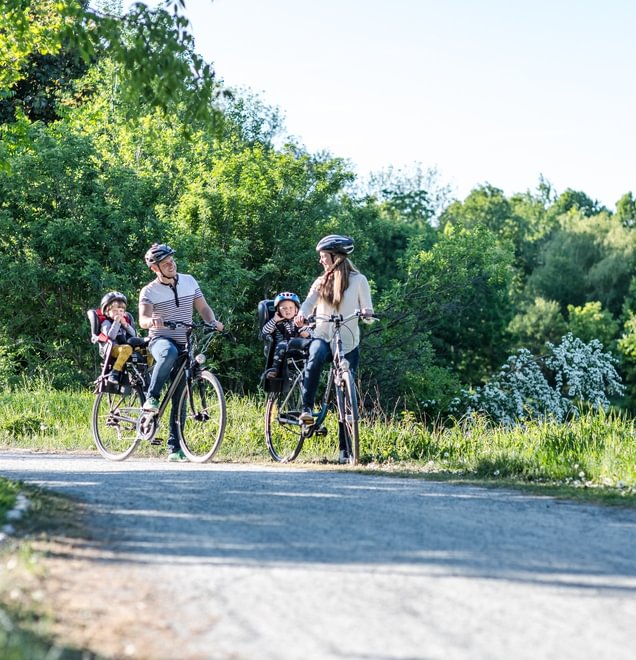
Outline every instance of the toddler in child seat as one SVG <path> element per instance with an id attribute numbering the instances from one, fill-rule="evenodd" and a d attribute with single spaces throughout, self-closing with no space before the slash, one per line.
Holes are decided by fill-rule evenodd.
<path id="1" fill-rule="evenodd" d="M 117 291 L 110 291 L 103 296 L 99 307 L 104 317 L 101 323 L 100 334 L 104 341 L 110 339 L 113 343 L 111 355 L 116 358 L 111 372 L 108 377 L 108 383 L 120 385 L 123 368 L 133 351 L 133 346 L 127 343 L 130 338 L 138 336 L 131 315 L 127 313 L 127 299 L 125 295 Z"/>
<path id="2" fill-rule="evenodd" d="M 283 369 L 285 357 L 288 349 L 293 348 L 302 349 L 313 336 L 313 331 L 309 326 L 297 327 L 294 323 L 294 319 L 300 308 L 300 300 L 297 294 L 290 292 L 281 292 L 274 299 L 274 317 L 266 322 L 261 331 L 263 335 L 273 335 L 275 343 L 274 355 L 271 367 L 264 374 L 266 378 L 271 379 L 279 377 Z"/>

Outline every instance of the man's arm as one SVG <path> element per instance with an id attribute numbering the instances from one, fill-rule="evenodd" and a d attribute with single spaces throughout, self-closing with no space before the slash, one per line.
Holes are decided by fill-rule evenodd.
<path id="1" fill-rule="evenodd" d="M 221 331 L 224 329 L 224 325 L 220 321 L 216 320 L 214 313 L 212 309 L 208 304 L 204 296 L 200 296 L 194 300 L 194 306 L 196 310 L 203 320 L 208 323 L 216 323 L 217 330 Z"/>
<path id="2" fill-rule="evenodd" d="M 153 317 L 153 304 L 140 302 L 139 307 L 139 327 L 146 329 L 163 327 L 163 318 L 156 316 Z"/>

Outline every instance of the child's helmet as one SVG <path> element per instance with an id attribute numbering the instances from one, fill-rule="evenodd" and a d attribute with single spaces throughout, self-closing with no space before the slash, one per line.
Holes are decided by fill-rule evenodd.
<path id="1" fill-rule="evenodd" d="M 175 250 L 166 244 L 160 244 L 154 243 L 148 250 L 145 255 L 145 261 L 148 266 L 159 263 L 160 262 L 169 256 L 175 254 Z"/>
<path id="2" fill-rule="evenodd" d="M 351 254 L 354 250 L 354 242 L 352 238 L 342 235 L 328 235 L 321 239 L 316 246 L 316 251 L 322 251 L 347 255 Z"/>
<path id="3" fill-rule="evenodd" d="M 290 300 L 296 304 L 297 308 L 300 308 L 301 304 L 300 299 L 297 294 L 290 292 L 281 292 L 275 297 L 274 302 L 274 309 L 276 310 L 281 302 L 288 300 Z"/>
<path id="4" fill-rule="evenodd" d="M 113 302 L 118 301 L 122 301 L 127 307 L 127 297 L 123 293 L 116 291 L 110 291 L 103 296 L 100 303 L 100 308 L 103 314 L 106 314 L 107 309 Z"/>

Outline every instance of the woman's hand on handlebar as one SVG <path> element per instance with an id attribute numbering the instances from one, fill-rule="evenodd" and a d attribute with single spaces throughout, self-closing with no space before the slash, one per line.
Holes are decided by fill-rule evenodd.
<path id="1" fill-rule="evenodd" d="M 370 323 L 380 318 L 370 309 L 366 309 L 366 308 L 359 311 L 359 318 L 365 322 Z"/>

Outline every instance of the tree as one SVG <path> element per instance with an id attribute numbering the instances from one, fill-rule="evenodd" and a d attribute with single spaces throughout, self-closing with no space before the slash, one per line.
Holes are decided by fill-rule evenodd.
<path id="1" fill-rule="evenodd" d="M 0 378 L 5 384 L 21 374 L 30 376 L 45 370 L 55 385 L 78 386 L 93 369 L 92 348 L 86 339 L 86 310 L 97 305 L 105 290 L 116 289 L 129 293 L 133 299 L 145 276 L 145 268 L 140 257 L 154 237 L 161 234 L 153 212 L 152 183 L 140 179 L 125 168 L 103 168 L 90 140 L 75 133 L 61 122 L 47 128 L 39 124 L 22 126 L 26 140 L 10 154 L 2 154 L 11 167 L 0 171 L 0 253 L 8 286 L 0 290 L 0 304 L 7 312 L 0 322 Z"/>
<path id="2" fill-rule="evenodd" d="M 621 368 L 626 384 L 626 400 L 624 406 L 632 412 L 636 410 L 636 315 L 630 312 L 624 324 L 622 333 L 617 343 L 618 351 L 622 361 Z"/>
<path id="3" fill-rule="evenodd" d="M 586 342 L 596 339 L 607 349 L 613 349 L 618 329 L 618 324 L 613 317 L 611 313 L 603 309 L 600 301 L 591 301 L 582 306 L 568 305 L 568 330 L 575 336 Z"/>
<path id="4" fill-rule="evenodd" d="M 577 216 L 590 217 L 596 215 L 602 212 L 607 212 L 607 209 L 596 200 L 592 200 L 588 195 L 581 191 L 576 191 L 568 187 L 555 201 L 551 209 L 552 213 L 558 216 L 575 211 Z"/>
<path id="5" fill-rule="evenodd" d="M 547 341 L 554 342 L 558 341 L 567 331 L 567 325 L 561 311 L 559 303 L 539 297 L 537 297 L 531 304 L 524 307 L 514 317 L 509 326 L 509 331 L 512 337 L 512 344 L 519 348 L 523 348 L 536 353 L 540 352 Z"/>
<path id="6" fill-rule="evenodd" d="M 527 298 L 541 297 L 559 302 L 564 313 L 568 304 L 581 306 L 596 299 L 613 314 L 619 314 L 627 293 L 634 266 L 634 239 L 631 231 L 623 227 L 612 217 L 605 213 L 589 217 L 580 216 L 573 212 L 562 219 L 561 227 L 545 244 L 540 253 L 540 264 L 527 280 L 526 293 Z"/>
<path id="7" fill-rule="evenodd" d="M 191 120 L 212 123 L 220 116 L 214 105 L 221 92 L 212 69 L 194 50 L 194 40 L 187 30 L 188 22 L 180 13 L 184 5 L 183 0 L 166 0 L 158 9 L 151 9 L 141 2 L 133 4 L 126 15 L 116 15 L 95 10 L 84 0 L 0 0 L 0 89 L 4 97 L 22 80 L 26 78 L 36 56 L 57 56 L 65 46 L 88 62 L 105 53 L 119 66 L 123 95 L 142 99 L 166 112 L 177 100 L 184 103 Z"/>
<path id="8" fill-rule="evenodd" d="M 0 124 L 8 124 L 16 121 L 17 117 L 23 115 L 32 121 L 52 122 L 61 119 L 59 104 L 62 95 L 74 96 L 73 83 L 87 71 L 87 65 L 78 54 L 67 49 L 63 49 L 55 54 L 33 54 L 24 67 L 24 76 L 13 85 L 12 89 L 0 93 Z"/>
<path id="9" fill-rule="evenodd" d="M 420 164 L 415 164 L 413 168 L 407 169 L 397 169 L 391 166 L 385 169 L 371 173 L 366 181 L 358 187 L 363 196 L 372 198 L 381 204 L 401 222 L 422 229 L 427 225 L 436 223 L 439 216 L 450 200 L 451 191 L 450 186 L 441 183 L 438 171 L 434 168 L 430 168 L 424 171 Z"/>
<path id="10" fill-rule="evenodd" d="M 494 239 L 502 243 L 513 247 L 514 265 L 522 277 L 530 271 L 532 255 L 528 253 L 528 246 L 533 238 L 534 229 L 528 216 L 518 214 L 512 202 L 505 197 L 503 191 L 493 186 L 486 184 L 473 190 L 463 202 L 453 202 L 441 215 L 440 224 L 442 228 L 450 224 L 454 226 L 470 228 L 483 227 L 491 231 Z"/>
<path id="11" fill-rule="evenodd" d="M 422 376 L 437 368 L 436 380 L 443 381 L 447 396 L 459 383 L 479 382 L 504 358 L 506 343 L 506 330 L 511 314 L 508 292 L 512 274 L 512 250 L 495 240 L 493 234 L 484 228 L 455 228 L 448 225 L 432 248 L 411 256 L 408 261 L 406 279 L 395 282 L 393 287 L 379 297 L 384 320 L 382 332 L 370 338 L 375 349 L 371 364 L 374 378 L 389 395 L 407 392 L 413 401 L 443 398 L 440 389 L 436 393 L 429 383 L 425 391 L 408 391 L 418 383 L 425 385 Z"/>
<path id="12" fill-rule="evenodd" d="M 624 227 L 633 228 L 636 224 L 636 200 L 634 200 L 633 194 L 630 192 L 622 196 L 618 201 L 616 207 L 616 218 Z"/>

